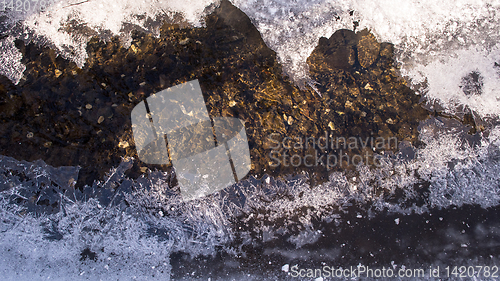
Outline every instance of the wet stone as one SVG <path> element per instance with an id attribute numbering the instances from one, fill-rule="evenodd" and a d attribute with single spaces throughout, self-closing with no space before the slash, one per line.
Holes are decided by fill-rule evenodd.
<path id="1" fill-rule="evenodd" d="M 375 61 L 378 57 L 380 50 L 380 45 L 377 41 L 374 35 L 366 30 L 364 30 L 357 34 L 359 38 L 357 45 L 358 55 L 358 59 L 361 67 L 366 68 L 370 67 Z"/>
<path id="2" fill-rule="evenodd" d="M 308 59 L 309 63 L 321 66 L 320 62 L 325 63 L 328 67 L 342 69 L 349 69 L 355 64 L 355 47 L 357 42 L 355 32 L 348 30 L 339 30 L 332 35 L 329 39 L 322 37 L 319 41 L 318 45 L 315 50 L 314 55 L 311 55 Z"/>

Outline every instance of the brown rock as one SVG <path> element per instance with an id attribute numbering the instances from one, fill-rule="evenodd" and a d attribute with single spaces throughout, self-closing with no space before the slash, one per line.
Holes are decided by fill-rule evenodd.
<path id="1" fill-rule="evenodd" d="M 324 38 L 325 37 L 320 38 L 318 45 L 313 52 L 311 57 L 308 58 L 309 64 L 313 64 L 319 60 L 324 61 L 330 68 L 349 69 L 355 64 L 355 55 L 356 35 L 353 31 L 342 29 L 337 31 L 328 39 Z"/>

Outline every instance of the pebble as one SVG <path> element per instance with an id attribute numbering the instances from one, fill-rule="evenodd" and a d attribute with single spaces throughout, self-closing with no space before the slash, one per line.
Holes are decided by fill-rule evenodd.
<path id="1" fill-rule="evenodd" d="M 99 117 L 97 123 L 98 121 L 98 124 L 102 123 L 104 121 L 104 117 L 102 116 Z"/>
<path id="2" fill-rule="evenodd" d="M 118 146 L 121 148 L 125 148 L 129 147 L 129 143 L 126 141 L 123 140 L 119 142 Z"/>
<path id="3" fill-rule="evenodd" d="M 335 128 L 334 123 L 330 121 L 328 125 L 331 130 L 335 130 Z"/>
<path id="4" fill-rule="evenodd" d="M 88 104 L 84 107 L 89 110 L 92 109 L 92 105 L 90 104 Z"/>
<path id="5" fill-rule="evenodd" d="M 179 42 L 180 45 L 187 45 L 190 41 L 190 39 L 188 38 L 181 40 Z"/>

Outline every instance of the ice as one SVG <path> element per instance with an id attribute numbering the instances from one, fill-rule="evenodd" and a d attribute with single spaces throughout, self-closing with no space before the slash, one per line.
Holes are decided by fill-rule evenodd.
<path id="1" fill-rule="evenodd" d="M 308 70 L 305 61 L 321 37 L 330 37 L 334 31 L 343 28 L 352 29 L 355 21 L 358 25 L 357 30 L 367 28 L 377 36 L 379 41 L 389 42 L 395 45 L 396 60 L 401 68 L 401 73 L 412 82 L 413 87 L 428 95 L 429 100 L 437 100 L 450 113 L 457 113 L 457 106 L 467 106 L 482 116 L 500 114 L 500 96 L 498 90 L 500 83 L 499 69 L 494 65 L 500 61 L 498 46 L 500 35 L 497 31 L 500 26 L 500 1 L 464 0 L 451 2 L 426 0 L 342 1 L 323 1 L 236 0 L 231 1 L 248 15 L 261 33 L 266 44 L 275 51 L 286 72 L 297 83 L 301 85 L 308 80 Z M 479 71 L 485 82 L 480 96 L 467 97 L 460 87 L 462 78 L 473 71 Z M 422 84 L 427 87 L 421 88 Z"/>
<path id="2" fill-rule="evenodd" d="M 191 0 L 185 1 L 124 1 L 99 0 L 95 1 L 74 1 L 76 2 L 59 1 L 55 3 L 45 12 L 35 14 L 25 19 L 24 24 L 28 29 L 33 31 L 38 35 L 49 39 L 65 56 L 74 60 L 80 67 L 84 64 L 86 56 L 85 48 L 88 37 L 81 35 L 75 35 L 60 29 L 71 21 L 76 21 L 80 26 L 89 28 L 99 33 L 107 31 L 114 35 L 119 35 L 122 31 L 124 23 L 135 25 L 148 30 L 146 25 L 148 20 L 155 19 L 160 16 L 167 16 L 177 12 L 185 16 L 185 20 L 195 25 L 201 25 L 201 15 L 203 11 L 211 2 Z M 152 32 L 158 33 L 158 30 L 149 30 Z M 70 47 L 70 52 L 63 50 Z M 138 17 L 141 15 L 145 17 Z"/>
<path id="3" fill-rule="evenodd" d="M 79 167 L 64 167 L 54 168 L 39 160 L 32 163 L 24 161 L 20 162 L 10 157 L 0 156 L 0 191 L 4 193 L 3 198 L 7 202 L 16 202 L 27 210 L 32 212 L 41 213 L 52 213 L 60 211 L 60 205 L 61 201 L 69 201 L 73 202 L 75 200 L 74 185 L 78 176 Z"/>
<path id="4" fill-rule="evenodd" d="M 355 202 L 359 207 L 368 206 L 374 212 L 382 210 L 403 215 L 413 213 L 422 214 L 433 208 L 478 204 L 485 208 L 499 205 L 500 193 L 497 187 L 500 176 L 500 126 L 491 128 L 490 134 L 482 136 L 479 142 L 472 144 L 460 134 L 466 134 L 462 128 L 450 129 L 434 117 L 421 125 L 421 141 L 425 143 L 424 148 L 417 149 L 415 159 L 384 156 L 383 167 L 376 169 L 359 166 L 359 176 L 353 177 L 340 172 L 332 174 L 325 184 L 310 186 L 307 175 L 299 175 L 284 180 L 265 177 L 258 179 L 252 177 L 222 191 L 194 201 L 184 202 L 171 183 L 172 173 L 154 171 L 135 179 L 127 178 L 125 171 L 131 167 L 134 159 L 127 158 L 117 167 L 110 170 L 106 178 L 79 192 L 72 189 L 78 173 L 79 167 L 52 167 L 40 161 L 28 162 L 2 156 L 0 160 L 0 214 L 2 218 L 0 226 L 0 271 L 5 280 L 26 279 L 64 279 L 71 275 L 82 279 L 116 278 L 120 279 L 134 277 L 140 280 L 169 279 L 171 270 L 169 256 L 179 250 L 194 256 L 213 255 L 221 251 L 237 255 L 241 249 L 228 247 L 235 237 L 241 238 L 241 245 L 253 244 L 258 239 L 268 243 L 286 235 L 287 241 L 299 249 L 318 242 L 322 235 L 313 222 L 318 220 L 335 225 L 356 223 L 342 219 L 341 213 Z M 417 182 L 429 181 L 429 193 L 422 205 L 408 204 L 385 200 L 385 196 L 374 193 L 374 188 L 404 191 L 403 201 L 418 197 Z M 47 198 L 56 209 L 42 208 L 35 203 L 45 194 L 53 194 Z M 248 225 L 248 229 L 235 232 L 235 221 Z M 398 216 L 393 223 L 400 224 L 404 217 Z M 259 239 L 254 237 L 254 233 L 262 233 Z"/>
<path id="5" fill-rule="evenodd" d="M 0 250 L 1 254 L 0 269 L 4 280 L 50 279 L 63 280 L 69 277 L 90 280 L 98 280 L 103 277 L 119 279 L 130 279 L 134 276 L 139 279 L 150 280 L 157 278 L 162 278 L 168 280 L 170 271 L 168 256 L 169 247 L 164 243 L 160 243 L 153 237 L 145 237 L 141 232 L 145 227 L 143 222 L 125 213 L 118 213 L 103 208 L 93 200 L 86 203 L 68 206 L 65 214 L 39 218 L 27 215 L 23 218 L 19 218 L 14 227 L 3 233 L 0 239 Z M 84 255 L 86 248 L 89 255 Z"/>
<path id="6" fill-rule="evenodd" d="M 124 159 L 121 165 L 111 170 L 106 180 L 96 183 L 95 189 L 88 187 L 84 193 L 66 197 L 62 190 L 71 188 L 78 173 L 79 167 L 66 167 L 54 168 L 40 161 L 31 163 L 1 156 L 1 173 L 0 212 L 2 219 L 0 227 L 0 270 L 3 280 L 36 279 L 46 279 L 67 280 L 68 276 L 86 280 L 113 279 L 170 280 L 170 266 L 169 257 L 172 252 L 182 251 L 190 253 L 194 256 L 214 253 L 216 246 L 225 244 L 231 236 L 227 226 L 227 217 L 222 214 L 220 204 L 211 197 L 194 205 L 186 205 L 174 193 L 168 193 L 168 174 L 154 173 L 147 178 L 140 178 L 136 182 L 126 178 L 122 172 L 130 167 L 131 159 Z M 54 199 L 60 207 L 56 212 L 28 208 L 30 204 L 16 199 L 21 196 L 28 201 L 37 200 L 44 192 L 53 190 L 62 194 Z M 107 201 L 101 190 L 109 190 Z M 165 216 L 158 216 L 158 209 L 163 210 Z M 32 193 L 26 194 L 25 190 L 31 191 L 37 187 Z"/>
<path id="7" fill-rule="evenodd" d="M 239 8 L 249 16 L 261 34 L 266 44 L 277 53 L 278 59 L 283 65 L 286 74 L 290 76 L 295 82 L 302 86 L 309 80 L 308 71 L 306 60 L 317 44 L 320 37 L 330 37 L 339 28 L 353 28 L 353 17 L 349 16 L 349 2 L 339 1 L 324 1 L 320 0 L 308 1 L 264 0 L 255 0 L 251 1 L 241 0 L 233 0 L 232 3 Z"/>
<path id="8" fill-rule="evenodd" d="M 431 100 L 436 100 L 442 105 L 451 113 L 457 113 L 459 107 L 467 107 L 482 116 L 497 116 L 500 112 L 500 91 L 498 87 L 500 84 L 500 69 L 495 64 L 500 58 L 500 51 L 496 45 L 494 49 L 488 52 L 482 48 L 472 48 L 464 50 L 452 51 L 448 51 L 435 55 L 442 60 L 436 60 L 426 65 L 419 65 L 414 67 L 414 70 L 406 72 L 413 82 L 426 82 L 428 85 L 428 90 L 427 97 Z M 479 81 L 474 85 L 469 76 L 477 74 Z"/>
<path id="9" fill-rule="evenodd" d="M 282 266 L 282 271 L 287 272 L 289 271 L 289 264 L 286 264 Z"/>

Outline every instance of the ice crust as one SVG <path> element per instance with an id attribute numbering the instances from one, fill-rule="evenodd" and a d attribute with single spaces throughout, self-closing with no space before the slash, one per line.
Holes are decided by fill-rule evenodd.
<path id="1" fill-rule="evenodd" d="M 169 254 L 175 251 L 186 250 L 194 255 L 214 253 L 216 246 L 225 243 L 231 236 L 227 234 L 227 218 L 220 213 L 221 209 L 214 200 L 184 206 L 178 196 L 168 196 L 166 190 L 165 175 L 151 173 L 148 179 L 142 178 L 134 182 L 124 177 L 123 172 L 130 167 L 131 159 L 124 159 L 120 166 L 110 172 L 106 180 L 86 189 L 83 193 L 75 192 L 65 180 L 72 181 L 79 168 L 69 167 L 54 168 L 40 161 L 29 163 L 2 156 L 0 168 L 2 177 L 2 191 L 0 195 L 0 271 L 3 280 L 38 280 L 45 279 L 66 280 L 70 277 L 79 280 L 117 279 L 122 280 L 170 280 Z M 60 211 L 53 213 L 43 210 L 29 210 L 30 198 L 38 191 L 43 193 L 48 190 L 58 194 Z M 47 185 L 39 183 L 53 182 Z"/>
<path id="2" fill-rule="evenodd" d="M 15 46 L 13 37 L 10 36 L 0 41 L 0 66 L 0 75 L 3 75 L 9 79 L 13 82 L 17 84 L 20 80 L 26 67 L 21 63 L 22 55 L 19 51 Z"/>

